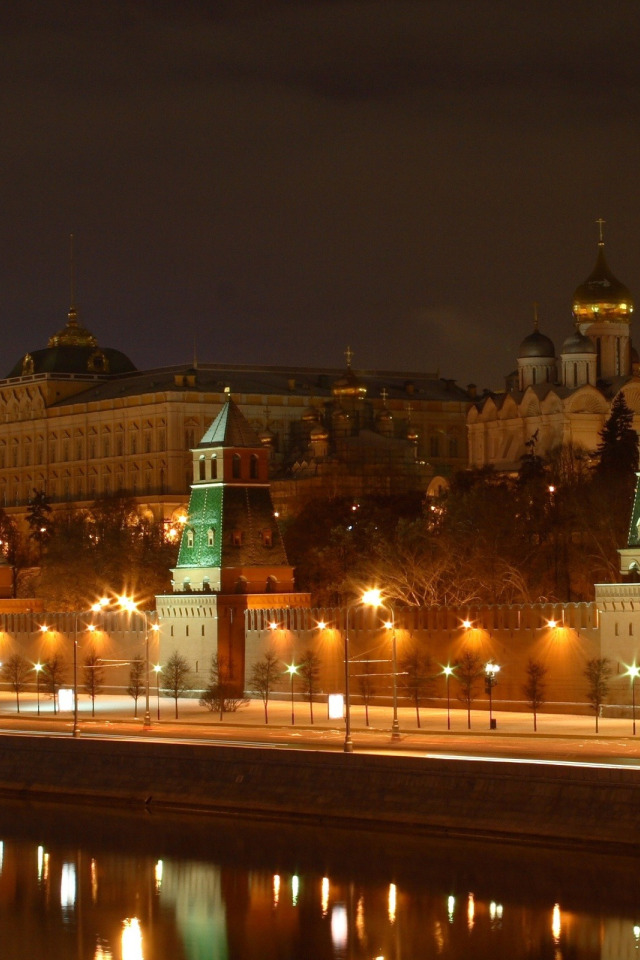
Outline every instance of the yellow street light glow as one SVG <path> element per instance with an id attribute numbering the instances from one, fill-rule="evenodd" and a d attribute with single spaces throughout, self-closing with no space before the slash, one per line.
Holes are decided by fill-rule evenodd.
<path id="1" fill-rule="evenodd" d="M 318 621 L 317 624 L 317 628 L 320 630 L 325 630 L 327 625 L 325 621 Z"/>
<path id="2" fill-rule="evenodd" d="M 151 625 L 151 630 L 154 632 L 158 632 L 160 629 L 160 625 L 156 623 L 155 623 Z"/>
<path id="3" fill-rule="evenodd" d="M 363 592 L 362 597 L 362 603 L 367 605 L 376 607 L 381 605 L 382 601 L 382 594 L 379 588 L 370 588 Z"/>
<path id="4" fill-rule="evenodd" d="M 640 668 L 635 664 L 629 667 L 626 674 L 633 678 L 637 678 L 640 674 Z"/>
<path id="5" fill-rule="evenodd" d="M 552 619 L 548 621 L 548 626 L 551 630 L 552 629 L 556 628 L 557 624 L 556 620 Z"/>
<path id="6" fill-rule="evenodd" d="M 467 619 L 466 619 L 462 621 L 462 627 L 466 629 L 470 629 L 472 625 L 471 621 Z"/>
<path id="7" fill-rule="evenodd" d="M 392 621 L 387 620 L 387 621 L 384 622 L 383 625 L 385 628 L 386 629 L 392 629 L 393 625 Z"/>
<path id="8" fill-rule="evenodd" d="M 49 628 L 47 625 L 40 625 L 39 630 L 43 633 L 44 633 L 48 632 Z"/>
<path id="9" fill-rule="evenodd" d="M 290 674 L 290 675 L 297 674 L 298 668 L 295 664 L 291 664 L 286 666 L 286 672 Z"/>
<path id="10" fill-rule="evenodd" d="M 157 664 L 153 666 L 153 669 L 156 674 L 159 674 L 161 671 L 162 673 L 162 666 L 158 664 Z"/>
<path id="11" fill-rule="evenodd" d="M 443 672 L 445 676 L 449 677 L 454 673 L 454 669 L 450 665 L 446 665 L 448 666 L 443 667 Z"/>
<path id="12" fill-rule="evenodd" d="M 96 630 L 96 626 L 93 624 L 89 624 L 88 626 L 87 624 L 87 629 L 89 632 L 93 632 Z"/>
<path id="13" fill-rule="evenodd" d="M 278 628 L 278 623 L 274 621 L 270 621 L 268 625 L 268 628 L 273 631 L 277 630 Z"/>

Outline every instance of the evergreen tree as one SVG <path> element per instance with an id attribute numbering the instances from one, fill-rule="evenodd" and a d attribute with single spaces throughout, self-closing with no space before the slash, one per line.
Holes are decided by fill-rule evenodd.
<path id="1" fill-rule="evenodd" d="M 596 451 L 598 459 L 596 474 L 605 479 L 624 478 L 632 491 L 639 460 L 639 446 L 638 435 L 633 426 L 633 412 L 627 404 L 623 393 L 619 393 L 612 403 L 611 412 L 600 433 L 600 442 Z"/>

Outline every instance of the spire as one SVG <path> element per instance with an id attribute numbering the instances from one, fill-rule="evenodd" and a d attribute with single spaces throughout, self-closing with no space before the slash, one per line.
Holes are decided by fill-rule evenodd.
<path id="1" fill-rule="evenodd" d="M 603 228 L 606 221 L 601 217 L 596 220 L 599 230 L 599 246 L 603 247 L 604 243 Z"/>

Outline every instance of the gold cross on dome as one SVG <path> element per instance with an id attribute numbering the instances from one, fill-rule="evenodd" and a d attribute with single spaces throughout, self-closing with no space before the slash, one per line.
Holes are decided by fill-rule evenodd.
<path id="1" fill-rule="evenodd" d="M 602 218 L 597 218 L 596 222 L 599 228 L 599 242 L 604 244 L 603 231 L 603 227 L 606 221 Z"/>
<path id="2" fill-rule="evenodd" d="M 351 361 L 353 357 L 353 353 L 349 345 L 347 347 L 345 351 L 345 356 L 347 361 L 347 365 L 350 369 L 351 365 Z"/>

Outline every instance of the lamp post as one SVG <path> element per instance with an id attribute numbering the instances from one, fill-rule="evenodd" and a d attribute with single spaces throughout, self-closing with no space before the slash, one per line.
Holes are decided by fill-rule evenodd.
<path id="1" fill-rule="evenodd" d="M 157 701 L 157 716 L 158 722 L 160 719 L 160 694 L 159 679 L 162 668 L 160 664 L 156 664 L 153 669 L 156 675 Z"/>
<path id="2" fill-rule="evenodd" d="M 138 610 L 138 604 L 133 598 L 123 595 L 118 598 L 118 602 L 121 608 L 131 614 L 138 613 L 144 618 L 145 632 L 145 711 L 143 721 L 143 729 L 147 730 L 151 729 L 150 705 L 150 670 L 149 631 L 158 632 L 160 628 L 157 623 L 150 624 L 148 615 L 143 611 Z"/>
<path id="3" fill-rule="evenodd" d="M 37 704 L 37 715 L 40 716 L 40 674 L 43 668 L 43 664 L 38 662 L 34 665 L 34 669 L 36 672 L 36 682 Z"/>
<path id="4" fill-rule="evenodd" d="M 397 643 L 395 621 L 395 612 L 393 606 L 383 602 L 380 589 L 370 589 L 363 594 L 362 601 L 366 605 L 374 607 L 382 607 L 390 614 L 391 620 L 385 623 L 385 627 L 392 630 L 392 668 L 393 690 L 393 717 L 391 734 L 391 738 L 395 740 L 400 739 L 400 733 L 398 717 L 397 674 Z"/>
<path id="5" fill-rule="evenodd" d="M 287 671 L 290 676 L 290 688 L 291 710 L 291 724 L 294 725 L 295 723 L 294 706 L 294 677 L 297 673 L 297 667 L 293 663 L 287 666 Z"/>
<path id="6" fill-rule="evenodd" d="M 77 670 L 78 629 L 78 617 L 81 615 L 76 611 L 74 619 L 73 665 L 73 695 L 74 699 L 73 712 L 73 720 L 72 737 L 78 737 L 80 733 L 78 722 L 78 693 Z"/>
<path id="7" fill-rule="evenodd" d="M 500 666 L 492 661 L 489 661 L 485 666 L 485 689 L 489 696 L 489 729 L 496 729 L 496 723 L 493 718 L 492 711 L 492 691 L 497 682 L 497 675 L 500 670 Z"/>
<path id="8" fill-rule="evenodd" d="M 454 671 L 450 665 L 446 665 L 443 669 L 446 679 L 447 710 L 447 729 L 450 730 L 451 728 L 450 713 L 450 678 Z"/>
<path id="9" fill-rule="evenodd" d="M 351 733 L 350 699 L 349 672 L 349 616 L 352 609 L 362 601 L 357 601 L 347 606 L 345 631 L 344 638 L 344 658 L 345 680 L 345 736 L 343 748 L 343 752 L 348 753 L 353 753 L 353 743 Z"/>
<path id="10" fill-rule="evenodd" d="M 631 678 L 632 702 L 632 725 L 633 735 L 636 736 L 636 717 L 635 694 L 635 683 L 636 679 L 640 673 L 640 667 L 634 664 L 633 666 L 629 667 L 628 674 Z"/>

